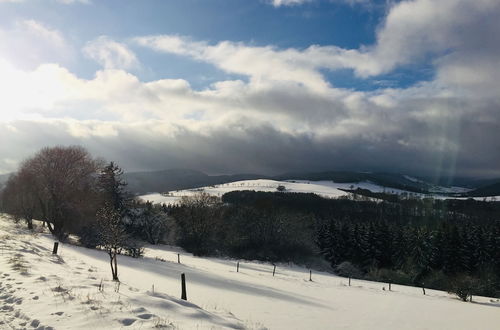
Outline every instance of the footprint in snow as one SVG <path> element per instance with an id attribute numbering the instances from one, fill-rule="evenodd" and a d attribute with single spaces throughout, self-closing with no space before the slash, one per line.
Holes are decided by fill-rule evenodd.
<path id="1" fill-rule="evenodd" d="M 142 314 L 136 316 L 141 319 L 148 320 L 155 316 L 154 314 L 149 313 L 146 313 Z"/>
<path id="2" fill-rule="evenodd" d="M 22 304 L 23 299 L 21 298 L 12 297 L 6 300 L 6 302 L 10 304 L 14 304 L 18 305 Z"/>
<path id="3" fill-rule="evenodd" d="M 137 319 L 126 318 L 119 321 L 119 322 L 123 324 L 125 326 L 129 326 L 133 324 L 136 320 Z"/>
<path id="4" fill-rule="evenodd" d="M 15 309 L 13 307 L 8 305 L 5 305 L 0 308 L 0 309 L 4 311 L 11 312 Z"/>
<path id="5" fill-rule="evenodd" d="M 137 308 L 131 311 L 134 313 L 143 313 L 147 311 L 145 308 L 141 307 Z"/>

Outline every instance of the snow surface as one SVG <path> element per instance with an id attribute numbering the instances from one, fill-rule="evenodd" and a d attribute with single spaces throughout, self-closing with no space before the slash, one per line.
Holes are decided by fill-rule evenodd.
<path id="1" fill-rule="evenodd" d="M 416 329 L 497 329 L 500 322 L 500 303 L 498 299 L 474 296 L 474 303 L 465 303 L 441 291 L 428 290 L 424 297 L 420 288 L 393 285 L 391 292 L 384 283 L 353 280 L 351 287 L 347 286 L 347 280 L 330 274 L 314 271 L 309 282 L 309 270 L 298 266 L 277 264 L 276 276 L 272 276 L 273 265 L 257 262 L 241 262 L 239 274 L 236 270 L 236 260 L 194 257 L 176 247 L 160 246 L 147 246 L 144 258 L 138 259 L 122 256 L 118 257 L 121 285 L 116 293 L 116 283 L 110 281 L 109 259 L 107 253 L 61 243 L 58 256 L 51 255 L 53 240 L 47 233 L 32 234 L 14 224 L 4 216 L 0 217 L 0 329 L 147 329 L 151 328 L 186 329 L 375 329 L 395 330 Z M 179 299 L 181 273 L 186 273 L 188 303 Z M 104 287 L 102 293 L 98 288 L 102 280 Z M 176 263 L 179 252 L 182 264 Z"/>
<path id="2" fill-rule="evenodd" d="M 173 191 L 163 194 L 151 194 L 140 196 L 143 200 L 147 200 L 156 203 L 164 203 L 169 204 L 178 202 L 182 196 L 190 196 L 202 191 L 212 195 L 220 197 L 226 193 L 233 191 L 244 190 L 250 190 L 266 192 L 276 192 L 279 185 L 286 187 L 284 192 L 310 193 L 314 193 L 324 197 L 334 198 L 338 197 L 352 195 L 338 188 L 349 189 L 349 184 L 337 184 L 330 181 L 307 181 L 299 180 L 279 181 L 263 179 L 246 180 L 192 189 Z"/>
<path id="3" fill-rule="evenodd" d="M 451 193 L 466 193 L 469 189 L 458 187 L 436 187 L 436 192 L 432 194 L 420 194 L 399 189 L 381 186 L 371 182 L 366 182 L 338 183 L 331 181 L 318 181 L 296 180 L 279 181 L 263 179 L 256 180 L 246 180 L 192 189 L 172 191 L 165 193 L 155 193 L 139 196 L 141 199 L 155 203 L 175 204 L 180 200 L 182 196 L 190 196 L 202 191 L 215 196 L 221 196 L 228 192 L 240 190 L 250 190 L 268 192 L 276 192 L 279 185 L 286 187 L 284 192 L 309 193 L 314 193 L 320 196 L 328 198 L 335 198 L 353 195 L 340 189 L 346 190 L 365 189 L 375 193 L 404 194 L 422 198 L 427 197 L 432 197 L 438 199 L 446 199 L 453 198 L 442 194 Z M 496 200 L 496 197 L 490 197 L 485 200 Z M 483 200 L 483 198 L 474 198 L 478 200 Z M 459 198 L 463 200 L 468 198 Z"/>

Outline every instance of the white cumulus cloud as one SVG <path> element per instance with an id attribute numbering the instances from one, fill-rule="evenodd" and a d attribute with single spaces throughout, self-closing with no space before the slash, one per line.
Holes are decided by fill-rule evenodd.
<path id="1" fill-rule="evenodd" d="M 130 69 L 135 68 L 139 65 L 139 61 L 133 51 L 129 49 L 126 45 L 113 40 L 106 36 L 101 36 L 87 43 L 83 50 L 84 54 L 97 62 L 105 68 L 110 69 Z"/>

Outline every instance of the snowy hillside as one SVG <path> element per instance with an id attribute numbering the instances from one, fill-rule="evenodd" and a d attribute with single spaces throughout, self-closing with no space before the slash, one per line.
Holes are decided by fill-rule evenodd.
<path id="1" fill-rule="evenodd" d="M 431 290 L 424 296 L 419 288 L 393 285 L 391 292 L 386 284 L 355 280 L 349 288 L 346 279 L 314 271 L 309 282 L 309 270 L 296 266 L 277 264 L 276 276 L 272 275 L 273 266 L 265 263 L 241 262 L 239 274 L 236 270 L 236 261 L 213 258 L 198 258 L 172 247 L 158 246 L 146 248 L 146 257 L 139 259 L 119 256 L 119 275 L 122 282 L 119 288 L 110 279 L 108 257 L 105 253 L 61 243 L 58 257 L 51 254 L 53 239 L 47 234 L 30 234 L 0 215 L 0 311 L 0 329 L 140 329 L 157 328 L 180 329 L 217 329 L 221 328 L 244 329 L 398 329 L 497 329 L 500 322 L 500 301 L 490 298 L 474 297 L 475 303 L 465 303 L 443 292 Z M 186 273 L 188 302 L 180 300 L 180 273 Z M 176 263 L 180 252 L 181 264 Z M 98 290 L 102 280 L 103 290 Z"/>
<path id="2" fill-rule="evenodd" d="M 323 197 L 331 198 L 352 195 L 344 190 L 354 190 L 358 188 L 368 190 L 375 193 L 406 194 L 414 196 L 425 197 L 429 196 L 442 199 L 451 198 L 443 194 L 454 193 L 464 193 L 469 189 L 458 187 L 436 187 L 436 193 L 432 194 L 420 194 L 408 191 L 392 188 L 384 187 L 371 182 L 338 183 L 331 181 L 317 181 L 297 180 L 279 181 L 264 179 L 256 180 L 245 180 L 193 189 L 173 191 L 166 193 L 155 193 L 139 196 L 144 200 L 150 201 L 154 203 L 164 203 L 169 204 L 176 203 L 183 196 L 189 196 L 202 191 L 215 196 L 221 196 L 229 192 L 239 190 L 251 190 L 269 192 L 276 192 L 279 185 L 285 187 L 285 192 L 306 193 L 313 193 Z"/>
<path id="3" fill-rule="evenodd" d="M 267 192 L 276 192 L 279 186 L 285 186 L 285 192 L 310 193 L 314 193 L 326 197 L 342 197 L 350 194 L 338 188 L 349 189 L 349 184 L 337 184 L 330 181 L 279 181 L 264 179 L 247 180 L 193 189 L 174 191 L 164 194 L 152 194 L 140 196 L 142 199 L 157 203 L 164 203 L 168 204 L 177 202 L 183 196 L 189 196 L 202 191 L 215 196 L 221 196 L 229 192 L 239 190 L 251 190 Z"/>

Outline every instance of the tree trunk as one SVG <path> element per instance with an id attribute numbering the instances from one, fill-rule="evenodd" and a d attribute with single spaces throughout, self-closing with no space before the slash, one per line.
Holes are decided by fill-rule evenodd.
<path id="1" fill-rule="evenodd" d="M 54 235 L 55 235 L 55 231 L 53 226 L 52 226 L 50 222 L 46 221 L 47 226 L 50 232 Z"/>
<path id="2" fill-rule="evenodd" d="M 117 264 L 117 255 L 115 252 L 114 257 L 114 269 L 115 273 L 113 279 L 113 280 L 118 281 L 119 281 L 118 277 Z"/>
<path id="3" fill-rule="evenodd" d="M 33 224 L 32 219 L 26 219 L 27 226 L 29 230 L 33 230 Z"/>
<path id="4" fill-rule="evenodd" d="M 116 263 L 116 253 L 110 250 L 108 253 L 110 257 L 110 264 L 112 275 L 112 279 L 115 281 L 117 281 Z"/>

